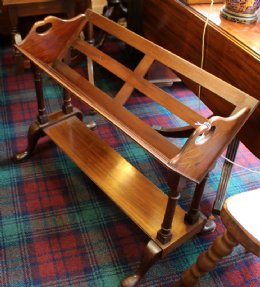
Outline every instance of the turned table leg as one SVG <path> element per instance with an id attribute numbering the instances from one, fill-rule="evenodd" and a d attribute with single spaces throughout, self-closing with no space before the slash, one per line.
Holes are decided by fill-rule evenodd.
<path id="1" fill-rule="evenodd" d="M 196 185 L 196 187 L 190 208 L 188 212 L 186 213 L 185 218 L 185 222 L 189 224 L 194 224 L 199 219 L 200 215 L 200 210 L 199 212 L 200 207 L 200 204 L 204 189 L 208 178 L 208 173 L 204 178 L 201 183 Z"/>
<path id="2" fill-rule="evenodd" d="M 178 190 L 178 186 L 180 181 L 180 175 L 176 173 L 174 173 L 169 175 L 168 184 L 171 190 L 170 191 L 168 195 L 168 200 L 163 222 L 162 223 L 161 228 L 158 232 L 157 234 L 157 238 L 161 243 L 165 244 L 171 240 L 172 236 L 172 230 L 171 232 L 172 227 L 172 223 L 177 203 L 178 199 L 180 198 L 180 194 Z"/>
<path id="3" fill-rule="evenodd" d="M 139 266 L 135 274 L 131 275 L 123 280 L 122 279 L 121 286 L 124 287 L 132 287 L 136 286 L 141 279 L 149 269 L 157 260 L 161 258 L 162 254 L 162 249 L 152 240 L 150 240 L 146 246 Z"/>
<path id="4" fill-rule="evenodd" d="M 196 262 L 188 269 L 181 275 L 181 279 L 173 286 L 176 287 L 190 287 L 195 286 L 198 282 L 200 277 L 201 277 L 206 273 L 211 271 L 222 258 L 230 254 L 233 250 L 233 249 L 238 243 L 227 230 L 223 235 L 217 237 L 211 246 L 208 250 L 200 254 Z"/>
<path id="5" fill-rule="evenodd" d="M 35 87 L 37 99 L 38 113 L 37 117 L 37 121 L 32 123 L 29 128 L 27 137 L 28 141 L 28 144 L 26 150 L 15 155 L 15 160 L 19 160 L 17 161 L 23 160 L 29 157 L 32 153 L 35 148 L 37 143 L 40 138 L 44 136 L 44 134 L 41 125 L 46 124 L 48 121 L 48 116 L 45 107 L 43 92 L 41 73 L 39 69 L 34 65 L 32 65 L 32 71 L 33 69 Z"/>
<path id="6" fill-rule="evenodd" d="M 67 90 L 64 90 L 62 111 L 58 112 L 48 115 L 46 111 L 44 98 L 43 93 L 42 81 L 41 74 L 40 70 L 34 65 L 32 65 L 32 69 L 34 74 L 34 78 L 36 94 L 38 111 L 37 120 L 30 125 L 27 136 L 28 142 L 27 147 L 24 151 L 17 153 L 14 157 L 15 160 L 20 161 L 26 159 L 31 155 L 35 148 L 39 139 L 45 135 L 44 128 L 53 123 L 57 121 L 65 120 L 67 117 L 75 115 L 82 120 L 82 114 L 79 110 L 72 108 L 70 94 Z"/>

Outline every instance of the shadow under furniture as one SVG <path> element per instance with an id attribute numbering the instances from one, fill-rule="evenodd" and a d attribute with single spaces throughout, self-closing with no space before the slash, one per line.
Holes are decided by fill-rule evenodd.
<path id="1" fill-rule="evenodd" d="M 28 133 L 28 146 L 26 150 L 16 155 L 16 160 L 23 160 L 32 154 L 39 138 L 46 135 L 56 143 L 100 189 L 150 238 L 144 250 L 140 266 L 136 272 L 122 281 L 122 286 L 136 286 L 155 261 L 165 256 L 173 249 L 181 245 L 203 229 L 206 219 L 199 209 L 200 202 L 209 171 L 213 168 L 215 162 L 255 109 L 259 102 L 247 94 L 188 62 L 130 31 L 114 22 L 89 10 L 84 14 L 67 21 L 54 17 L 48 17 L 43 21 L 36 23 L 24 41 L 15 47 L 33 63 L 34 69 L 38 110 L 37 120 L 30 127 Z M 85 125 L 82 121 L 82 113 L 71 105 L 70 93 L 95 110 L 146 150 L 169 170 L 168 183 L 170 190 L 167 196 L 163 192 Z M 180 102 L 171 95 L 149 82 L 145 77 L 155 60 L 182 74 L 215 93 L 215 94 L 235 107 L 227 118 L 218 117 L 206 118 Z M 186 122 L 195 129 L 183 146 L 179 148 L 126 108 L 125 104 L 134 90 L 136 89 Z M 143 53 L 143 57 L 133 71 L 81 38 L 80 33 L 87 23 L 94 25 Z M 75 49 L 120 78 L 125 83 L 113 98 L 99 89 L 64 61 L 66 55 L 71 48 Z M 61 110 L 48 114 L 45 109 L 44 99 L 40 82 L 41 71 L 45 72 L 65 89 L 63 105 Z M 181 195 L 178 188 L 181 176 L 197 183 L 189 210 L 185 212 L 177 203 Z M 37 33 L 38 27 L 49 24 L 50 28 L 43 34 Z"/>

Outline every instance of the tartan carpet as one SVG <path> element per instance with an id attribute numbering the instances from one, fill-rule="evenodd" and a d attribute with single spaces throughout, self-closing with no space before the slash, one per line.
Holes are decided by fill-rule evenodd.
<path id="1" fill-rule="evenodd" d="M 14 163 L 12 156 L 26 147 L 27 141 L 26 135 L 29 126 L 36 117 L 36 102 L 32 73 L 27 69 L 23 75 L 15 75 L 13 54 L 10 46 L 2 43 L 0 48 L 1 70 L 0 82 L 1 88 L 0 101 L 1 105 L 0 154 L 0 245 L 0 287 L 49 286 L 85 286 L 102 287 L 118 286 L 121 279 L 130 274 L 137 268 L 142 251 L 148 239 L 74 164 L 70 159 L 47 138 L 41 139 L 32 157 L 22 163 Z M 84 122 L 94 119 L 97 123 L 96 132 L 167 194 L 168 190 L 166 182 L 166 170 L 155 160 L 128 138 L 97 114 L 93 115 L 87 107 L 74 98 L 73 103 L 84 112 Z M 192 264 L 200 253 L 208 247 L 214 238 L 224 230 L 222 223 L 217 218 L 217 230 L 211 234 L 197 236 L 172 252 L 153 266 L 142 281 L 140 286 L 172 286 L 179 277 L 182 271 Z M 214 270 L 202 278 L 199 286 L 218 286 L 255 287 L 260 285 L 260 260 L 238 245 L 231 255 L 223 259 Z M 180 120 L 171 116 L 169 112 L 135 92 L 127 103 L 127 107 L 150 124 L 172 125 Z M 259 174 L 235 166 L 228 186 L 228 196 L 260 186 Z M 220 159 L 210 174 L 200 208 L 206 215 L 210 214 L 220 175 L 223 159 Z M 60 107 L 62 90 L 45 75 L 43 81 L 47 110 L 54 110 Z M 120 85 L 116 78 L 97 67 L 95 71 L 96 85 L 112 94 Z M 196 109 L 199 100 L 180 82 L 166 89 L 180 100 Z M 259 161 L 241 143 L 236 162 L 253 170 L 260 165 Z M 194 184 L 187 182 L 182 185 L 182 196 L 179 204 L 186 209 L 191 199 Z M 106 48 L 117 54 L 119 48 L 112 43 L 107 43 Z M 201 111 L 206 114 L 211 113 L 203 105 Z"/>

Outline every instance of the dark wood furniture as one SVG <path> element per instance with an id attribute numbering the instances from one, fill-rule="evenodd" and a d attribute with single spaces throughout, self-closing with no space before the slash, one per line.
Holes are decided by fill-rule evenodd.
<path id="1" fill-rule="evenodd" d="M 210 19 L 205 36 L 204 69 L 244 91 L 259 100 L 260 78 L 260 19 L 254 24 L 247 25 L 231 22 L 221 17 L 219 13 L 223 4 L 214 4 L 213 9 L 210 14 Z M 202 50 L 202 39 L 204 26 L 209 10 L 209 4 L 191 5 L 186 5 L 179 1 L 175 0 L 169 0 L 161 1 L 159 6 L 157 0 L 142 0 L 140 6 L 143 10 L 143 32 L 145 37 L 173 52 L 198 66 L 201 64 Z M 238 134 L 238 138 L 248 147 L 251 152 L 260 158 L 260 108 L 259 106 Z M 216 98 L 212 92 L 202 87 L 200 95 L 201 100 L 216 114 L 225 115 L 230 112 L 233 106 L 227 105 L 221 98 Z M 213 209 L 213 213 L 219 213 L 225 198 L 225 193 L 232 165 L 227 161 L 224 166 L 216 199 Z M 234 161 L 236 152 L 239 141 L 234 140 L 227 153 L 227 157 Z M 179 77 L 198 95 L 199 88 L 197 84 L 182 76 Z M 132 0 L 136 5 L 136 9 L 138 9 L 137 1 Z"/>
<path id="2" fill-rule="evenodd" d="M 140 266 L 135 274 L 122 281 L 122 286 L 135 286 L 153 263 L 200 231 L 204 227 L 205 217 L 199 212 L 199 205 L 208 173 L 217 159 L 257 106 L 258 101 L 247 94 L 188 62 L 130 31 L 114 22 L 87 9 L 86 15 L 80 15 L 71 20 L 67 21 L 54 17 L 47 17 L 44 21 L 36 22 L 26 39 L 15 47 L 34 64 L 38 107 L 38 119 L 29 127 L 28 138 L 29 144 L 25 151 L 16 155 L 17 160 L 25 159 L 31 154 L 40 136 L 48 135 L 80 168 L 89 177 L 151 238 L 145 248 Z M 169 170 L 168 183 L 171 190 L 167 196 L 119 154 L 99 138 L 81 122 L 81 113 L 71 105 L 70 93 L 72 93 L 107 119 L 139 144 Z M 215 117 L 208 119 L 181 103 L 172 96 L 148 81 L 145 76 L 154 61 L 159 61 L 203 86 L 233 105 L 234 109 L 227 118 Z M 151 99 L 181 118 L 195 129 L 184 145 L 180 148 L 160 134 L 124 106 L 135 88 Z M 88 22 L 112 35 L 143 53 L 143 57 L 133 71 L 81 38 L 80 33 Z M 66 55 L 71 48 L 79 51 L 113 73 L 125 82 L 115 97 L 111 97 L 96 87 L 76 70 L 66 64 Z M 39 69 L 45 72 L 66 89 L 62 110 L 47 115 L 41 86 Z M 178 187 L 181 176 L 197 183 L 189 211 L 187 213 L 177 205 L 180 194 Z M 40 27 L 49 27 L 43 32 L 38 33 Z"/>
<path id="3" fill-rule="evenodd" d="M 2 1 L 0 1 L 0 35 L 11 35 L 11 26 L 9 16 L 8 9 L 5 5 L 4 7 Z"/>
<path id="4" fill-rule="evenodd" d="M 173 285 L 176 287 L 189 287 L 196 286 L 199 280 L 205 273 L 210 272 L 223 257 L 228 255 L 232 252 L 234 247 L 240 244 L 244 247 L 247 252 L 251 252 L 260 258 L 260 230 L 259 223 L 260 211 L 259 207 L 260 197 L 260 189 L 257 189 L 232 196 L 226 200 L 220 215 L 223 223 L 226 228 L 226 232 L 222 235 L 216 238 L 208 250 L 200 254 L 196 262 L 182 274 L 180 281 Z"/>
<path id="5" fill-rule="evenodd" d="M 9 32 L 11 29 L 12 40 L 13 44 L 17 43 L 21 40 L 21 36 L 18 30 L 18 22 L 19 18 L 31 16 L 62 14 L 67 18 L 71 18 L 77 14 L 84 12 L 86 8 L 89 8 L 91 4 L 91 0 L 80 1 L 74 0 L 11 0 L 1 0 L 3 8 L 8 10 L 9 15 L 7 23 L 11 26 L 8 30 Z M 20 53 L 16 49 L 15 57 L 17 72 L 19 73 L 23 71 L 25 65 L 23 58 Z"/>

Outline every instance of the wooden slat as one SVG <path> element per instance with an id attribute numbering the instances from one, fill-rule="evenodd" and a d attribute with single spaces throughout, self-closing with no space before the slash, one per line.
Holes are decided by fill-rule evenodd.
<path id="1" fill-rule="evenodd" d="M 169 166 L 169 161 L 179 152 L 179 148 L 177 147 L 171 142 L 133 114 L 119 104 L 118 104 L 110 97 L 96 87 L 90 84 L 87 80 L 64 63 L 58 61 L 54 64 L 59 74 L 54 70 L 53 70 L 57 77 L 58 76 L 57 80 L 61 83 L 67 82 L 67 88 L 75 94 L 83 101 L 92 107 L 98 112 L 118 127 L 150 153 L 168 167 L 176 171 L 173 166 Z M 69 75 L 69 82 L 67 77 L 62 79 L 62 77 L 66 77 Z M 188 174 L 183 175 L 189 178 Z M 197 181 L 195 178 L 191 180 Z"/>
<path id="2" fill-rule="evenodd" d="M 174 114 L 179 117 L 192 126 L 196 127 L 195 123 L 198 121 L 203 122 L 207 121 L 207 119 L 190 108 L 177 100 L 173 97 L 148 81 L 141 77 L 138 77 L 135 73 L 106 54 L 94 47 L 85 42 L 80 39 L 78 39 L 71 45 L 76 49 L 92 58 L 96 62 L 110 71 L 120 78 L 134 87 L 147 96 L 163 106 Z"/>
<path id="3" fill-rule="evenodd" d="M 215 158 L 223 149 L 228 141 L 232 138 L 231 134 L 226 135 L 225 143 L 221 145 L 216 142 L 214 148 L 209 145 L 208 150 L 211 155 L 203 159 L 203 168 L 193 173 L 194 164 L 198 165 L 198 161 L 194 163 L 194 156 L 189 156 L 195 151 L 194 147 L 196 144 L 196 153 L 203 152 L 204 146 L 202 142 L 197 145 L 195 141 L 196 133 L 191 136 L 182 150 L 185 149 L 185 159 L 181 164 L 178 160 L 183 152 L 180 155 L 180 149 L 161 135 L 156 132 L 152 128 L 123 107 L 122 104 L 127 98 L 130 91 L 135 88 L 155 101 L 192 126 L 196 128 L 196 122 L 207 122 L 208 120 L 204 117 L 178 101 L 173 97 L 144 79 L 143 75 L 148 68 L 151 62 L 155 59 L 168 66 L 174 65 L 183 70 L 185 75 L 190 76 L 191 79 L 196 79 L 191 75 L 198 72 L 205 82 L 209 81 L 209 85 L 214 89 L 218 88 L 217 94 L 222 93 L 222 88 L 233 94 L 227 94 L 226 100 L 236 104 L 235 110 L 239 110 L 241 105 L 248 106 L 252 108 L 248 115 L 252 112 L 256 105 L 257 101 L 248 95 L 202 70 L 184 60 L 135 34 L 108 20 L 89 11 L 87 11 L 85 16 L 74 19 L 75 23 L 79 18 L 82 20 L 81 25 L 90 17 L 94 24 L 99 23 L 100 27 L 109 32 L 111 30 L 112 34 L 130 44 L 132 42 L 134 47 L 145 53 L 145 56 L 136 69 L 132 71 L 117 61 L 91 45 L 76 37 L 78 30 L 70 38 L 70 32 L 66 30 L 67 43 L 71 43 L 71 45 L 104 67 L 111 71 L 120 78 L 126 82 L 126 84 L 119 93 L 115 100 L 100 90 L 89 83 L 89 81 L 61 61 L 60 57 L 63 53 L 63 48 L 58 58 L 50 65 L 48 60 L 44 58 L 38 57 L 38 50 L 30 45 L 32 40 L 28 39 L 16 47 L 40 68 L 83 101 L 96 110 L 123 131 L 168 168 L 196 182 L 200 182 L 209 169 L 212 165 L 212 158 Z M 45 21 L 50 21 L 58 36 L 61 29 L 64 34 L 65 22 L 52 17 L 47 17 Z M 45 46 L 50 38 L 49 32 L 53 37 L 54 30 L 50 29 L 41 39 Z M 71 28 L 74 22 L 67 22 L 67 26 Z M 36 36 L 32 33 L 30 38 L 34 39 Z M 185 165 L 185 168 L 180 168 L 180 164 Z M 56 48 L 54 47 L 54 54 L 56 54 Z M 37 41 L 39 41 L 39 35 L 37 35 Z M 217 84 L 224 84 L 221 87 Z M 243 122 L 236 130 L 241 127 Z"/>
<path id="4" fill-rule="evenodd" d="M 147 235 L 158 243 L 163 250 L 171 249 L 180 245 L 199 231 L 203 225 L 203 220 L 201 219 L 193 225 L 186 225 L 183 220 L 185 212 L 178 205 L 177 207 L 172 227 L 173 237 L 171 241 L 164 245 L 156 240 L 157 231 L 161 228 L 167 200 L 167 196 L 134 167 L 113 149 L 96 136 L 94 132 L 86 128 L 85 124 L 81 122 L 78 118 L 74 116 L 66 120 L 44 128 L 44 132 L 77 164 L 79 168 L 109 196 Z"/>
<path id="5" fill-rule="evenodd" d="M 144 77 L 145 75 L 148 71 L 152 64 L 154 60 L 155 59 L 147 55 L 146 54 L 135 69 L 134 72 L 137 77 Z M 127 100 L 131 94 L 133 92 L 134 88 L 133 86 L 126 82 L 115 96 L 115 101 L 123 105 Z"/>
<path id="6" fill-rule="evenodd" d="M 88 9 L 85 13 L 90 22 L 91 22 L 96 26 L 123 41 L 129 45 L 144 53 L 150 55 L 163 64 L 204 87 L 229 102 L 230 102 L 236 106 L 247 106 L 254 108 L 256 104 L 256 100 L 252 97 L 217 77 L 209 73 L 195 65 L 170 52 L 138 35 L 128 30 L 127 33 L 125 28 L 118 25 L 112 21 L 100 15 L 97 15 Z"/>
<path id="7" fill-rule="evenodd" d="M 130 112 L 120 105 L 113 101 L 114 100 L 96 87 L 92 85 L 83 77 L 65 64 L 58 61 L 55 68 L 52 67 L 36 59 L 29 53 L 21 48 L 20 51 L 42 70 L 69 91 L 71 92 L 98 112 L 118 127 L 166 166 L 173 170 L 175 170 L 173 166 L 169 165 L 169 161 L 179 152 L 179 148 L 172 143 Z M 182 175 L 196 182 L 198 182 L 197 179 L 190 178 L 188 175 Z M 119 109 L 121 112 L 117 113 Z M 69 74 L 69 80 L 67 77 Z"/>

